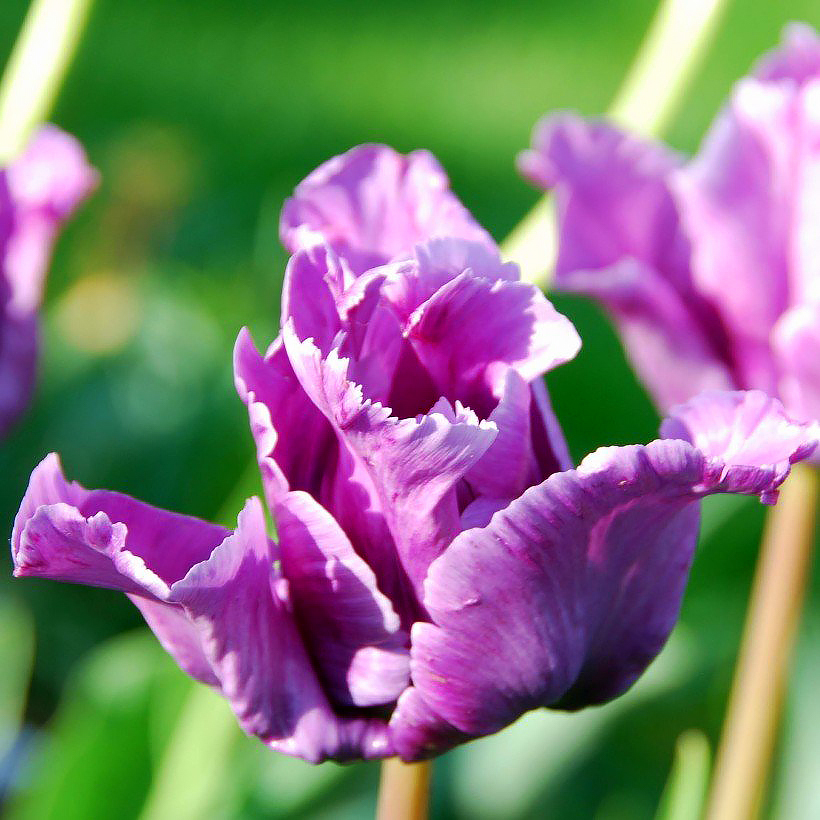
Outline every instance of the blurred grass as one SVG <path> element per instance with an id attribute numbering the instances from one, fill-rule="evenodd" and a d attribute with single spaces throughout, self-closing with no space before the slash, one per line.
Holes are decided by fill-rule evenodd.
<path id="1" fill-rule="evenodd" d="M 463 201 L 500 240 L 538 197 L 513 170 L 513 157 L 526 145 L 533 122 L 549 109 L 573 108 L 593 116 L 607 108 L 655 7 L 645 0 L 594 0 L 580 6 L 554 2 L 357 3 L 148 0 L 98 0 L 53 119 L 82 138 L 104 178 L 101 188 L 60 242 L 48 287 L 41 380 L 36 403 L 14 436 L 0 447 L 0 517 L 7 533 L 31 468 L 50 449 L 62 453 L 68 474 L 86 484 L 123 490 L 162 506 L 229 522 L 241 505 L 231 494 L 242 476 L 249 493 L 259 485 L 247 469 L 252 447 L 244 409 L 233 391 L 230 352 L 236 332 L 247 323 L 261 345 L 275 334 L 284 257 L 277 236 L 280 203 L 300 178 L 326 158 L 364 140 L 386 141 L 403 150 L 425 147 L 439 155 Z M 436 817 L 653 817 L 670 768 L 676 738 L 688 728 L 701 728 L 715 745 L 763 514 L 754 503 L 716 500 L 705 511 L 708 532 L 695 565 L 677 639 L 632 694 L 615 704 L 574 716 L 532 715 L 506 732 L 455 751 L 438 762 L 433 790 Z M 192 686 L 144 633 L 128 634 L 142 622 L 125 598 L 103 591 L 26 580 L 12 585 L 25 614 L 8 616 L 24 636 L 29 616 L 36 627 L 37 647 L 26 717 L 33 734 L 15 759 L 22 774 L 15 784 L 10 817 L 138 817 L 174 729 L 187 724 L 182 705 Z M 375 766 L 313 767 L 275 756 L 236 731 L 224 738 L 229 757 L 202 818 L 364 817 L 373 812 Z M 649 440 L 656 433 L 657 417 L 627 366 L 615 336 L 595 307 L 563 296 L 555 303 L 576 322 L 585 344 L 581 356 L 549 377 L 554 401 L 576 459 L 598 446 Z M 729 88 L 762 50 L 773 46 L 786 19 L 820 20 L 816 3 L 798 0 L 776 3 L 734 1 L 669 137 L 680 150 L 692 151 Z M 815 580 L 770 816 L 809 817 L 820 802 L 816 773 L 817 730 L 799 716 L 812 714 L 820 601 Z M 7 56 L 26 6 L 19 0 L 0 5 L 0 55 Z M 0 595 L 11 594 L 10 565 L 6 557 Z"/>

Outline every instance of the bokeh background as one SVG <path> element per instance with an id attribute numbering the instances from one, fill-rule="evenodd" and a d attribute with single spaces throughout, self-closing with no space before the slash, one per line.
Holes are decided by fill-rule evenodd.
<path id="1" fill-rule="evenodd" d="M 652 0 L 496 3 L 491 0 L 265 3 L 243 0 L 98 0 L 52 118 L 82 140 L 103 178 L 98 192 L 62 235 L 51 272 L 44 312 L 44 355 L 36 402 L 13 436 L 0 445 L 0 531 L 7 534 L 31 469 L 48 450 L 60 451 L 68 475 L 91 487 L 115 488 L 168 508 L 231 524 L 245 496 L 258 491 L 245 409 L 234 393 L 231 368 L 232 341 L 245 323 L 261 344 L 275 336 L 285 258 L 277 236 L 279 209 L 294 185 L 320 162 L 362 141 L 384 141 L 403 151 L 424 147 L 439 155 L 463 201 L 500 241 L 538 198 L 514 171 L 513 161 L 539 115 L 558 108 L 600 115 L 614 95 L 655 9 Z M 13 581 L 6 556 L 0 566 L 0 788 L 4 815 L 13 818 L 363 818 L 373 815 L 378 766 L 310 766 L 278 756 L 241 734 L 223 702 L 191 684 L 157 645 L 124 595 L 33 580 Z M 649 818 L 655 816 L 680 732 L 695 727 L 717 741 L 763 516 L 755 502 L 711 498 L 681 623 L 664 653 L 629 695 L 610 705 L 570 716 L 544 712 L 528 716 L 510 729 L 452 752 L 436 763 L 432 813 L 440 818 Z M 599 446 L 653 439 L 659 420 L 624 361 L 618 342 L 598 310 L 577 299 L 555 298 L 580 329 L 585 344 L 579 358 L 550 375 L 549 386 L 576 460 Z M 667 137 L 677 149 L 692 152 L 728 90 L 759 53 L 775 44 L 784 21 L 820 22 L 815 0 L 734 1 Z M 820 699 L 820 594 L 815 571 L 767 811 L 770 817 L 820 817 Z M 25 12 L 25 0 L 5 0 L 0 6 L 0 56 L 7 57 Z"/>

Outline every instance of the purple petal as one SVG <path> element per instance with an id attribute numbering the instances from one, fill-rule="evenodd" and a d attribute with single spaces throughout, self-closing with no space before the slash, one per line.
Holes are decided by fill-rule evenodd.
<path id="1" fill-rule="evenodd" d="M 4 314 L 4 308 L 0 305 L 0 440 L 4 437 L 30 401 L 35 382 L 38 347 L 38 332 L 36 316 L 32 314 L 21 318 Z"/>
<path id="2" fill-rule="evenodd" d="M 277 552 L 266 534 L 264 516 L 260 502 L 253 498 L 240 515 L 238 529 L 203 562 L 192 568 L 184 579 L 172 585 L 172 598 L 183 606 L 198 628 L 206 655 L 244 731 L 258 736 L 274 749 L 315 762 L 331 757 L 383 756 L 391 753 L 385 723 L 375 720 L 338 720 L 332 713 L 313 670 L 293 618 L 287 582 L 276 569 Z"/>
<path id="3" fill-rule="evenodd" d="M 205 654 L 196 628 L 179 605 L 152 600 L 141 595 L 129 594 L 129 598 L 140 611 L 149 627 L 156 636 L 162 646 L 174 659 L 183 671 L 195 679 L 205 684 L 219 687 L 219 682 Z"/>
<path id="4" fill-rule="evenodd" d="M 193 518 L 164 511 L 119 494 L 105 491 L 89 491 L 64 479 L 57 456 L 52 454 L 35 469 L 15 521 L 12 537 L 12 553 L 16 576 L 32 576 L 112 588 L 160 599 L 167 599 L 170 584 L 182 577 L 192 565 L 205 558 L 229 533 L 225 529 Z"/>
<path id="5" fill-rule="evenodd" d="M 580 338 L 569 320 L 557 312 L 538 289 L 525 283 L 479 278 L 467 271 L 446 284 L 412 314 L 405 330 L 422 362 L 434 376 L 442 394 L 473 404 L 476 386 L 492 387 L 501 393 L 506 368 L 513 368 L 527 382 L 540 377 L 551 369 L 573 358 L 580 348 Z"/>
<path id="6" fill-rule="evenodd" d="M 333 697 L 341 703 L 363 707 L 394 702 L 409 683 L 409 637 L 401 631 L 399 618 L 389 601 L 377 588 L 375 574 L 356 552 L 334 519 L 310 496 L 302 492 L 286 494 L 275 509 L 278 528 L 283 574 L 289 583 L 297 617 L 307 636 L 312 655 Z"/>
<path id="7" fill-rule="evenodd" d="M 531 431 L 531 411 L 532 393 L 529 385 L 515 370 L 509 369 L 506 375 L 503 395 L 487 420 L 497 425 L 498 433 L 493 443 L 465 477 L 476 495 L 510 499 L 518 496 L 529 486 L 542 480 L 534 452 Z"/>
<path id="8" fill-rule="evenodd" d="M 731 335 L 741 384 L 775 392 L 777 376 L 770 350 L 770 335 L 777 320 L 793 299 L 800 301 L 816 293 L 816 208 L 813 201 L 817 141 L 820 135 L 813 113 L 820 101 L 820 86 L 802 91 L 792 83 L 765 83 L 747 79 L 737 85 L 728 108 L 718 117 L 707 136 L 697 157 L 675 179 L 683 219 L 693 244 L 692 269 L 698 288 L 716 304 Z"/>
<path id="9" fill-rule="evenodd" d="M 459 514 L 455 492 L 456 484 L 484 453 L 495 438 L 495 427 L 486 423 L 453 423 L 440 413 L 401 420 L 390 416 L 390 409 L 364 399 L 361 388 L 349 381 L 347 375 L 348 361 L 339 358 L 334 349 L 325 360 L 310 340 L 300 341 L 289 324 L 282 331 L 290 360 L 305 391 L 331 422 L 340 438 L 370 478 L 381 501 L 381 506 L 407 574 L 416 585 L 420 584 L 430 562 L 449 542 L 459 529 Z"/>
<path id="10" fill-rule="evenodd" d="M 411 634 L 411 671 L 413 683 L 430 712 L 467 734 L 483 734 L 501 728 L 526 710 L 550 704 L 572 709 L 613 698 L 630 686 L 660 650 L 676 620 L 697 536 L 699 510 L 698 499 L 711 492 L 763 493 L 764 499 L 785 476 L 783 469 L 770 470 L 769 459 L 793 460 L 804 457 L 816 441 L 807 429 L 785 421 L 779 404 L 754 393 L 709 396 L 682 412 L 675 423 L 685 427 L 694 442 L 667 439 L 642 446 L 604 448 L 587 457 L 578 469 L 555 474 L 495 514 L 486 528 L 465 530 L 430 567 L 423 601 L 433 623 L 416 623 Z M 748 478 L 753 470 L 767 474 L 768 484 Z M 722 462 L 721 476 L 714 476 L 718 459 Z M 413 749 L 403 747 L 402 755 L 413 757 Z M 472 661 L 480 652 L 482 664 Z"/>
<path id="11" fill-rule="evenodd" d="M 756 78 L 769 82 L 774 81 L 791 80 L 801 84 L 810 80 L 820 77 L 820 39 L 812 26 L 802 23 L 792 23 L 784 28 L 780 47 L 760 60 L 753 73 Z"/>
<path id="12" fill-rule="evenodd" d="M 424 150 L 403 156 L 384 145 L 361 145 L 324 163 L 297 186 L 294 196 L 284 204 L 280 226 L 280 236 L 285 247 L 291 252 L 313 245 L 318 241 L 327 241 L 357 274 L 409 252 L 416 243 L 437 236 L 455 236 L 492 244 L 492 240 L 451 192 L 446 174 L 433 156 Z"/>
<path id="13" fill-rule="evenodd" d="M 563 289 L 586 294 L 602 303 L 615 318 L 630 358 L 660 407 L 665 408 L 707 388 L 734 387 L 726 337 L 714 307 L 695 291 L 689 271 L 690 252 L 670 187 L 670 175 L 679 163 L 662 145 L 634 138 L 602 123 L 587 123 L 570 115 L 546 120 L 536 128 L 532 150 L 523 154 L 520 163 L 525 175 L 541 186 L 555 189 L 559 213 L 559 252 L 556 268 L 556 284 Z"/>
<path id="14" fill-rule="evenodd" d="M 788 475 L 793 464 L 810 456 L 817 446 L 820 429 L 816 423 L 798 424 L 789 418 L 780 402 L 760 390 L 741 392 L 706 392 L 686 404 L 672 409 L 660 428 L 662 437 L 681 439 L 692 443 L 707 460 L 700 493 L 729 492 L 759 495 L 764 503 L 775 503 L 777 490 Z"/>
<path id="15" fill-rule="evenodd" d="M 780 318 L 774 328 L 772 343 L 781 373 L 779 391 L 790 413 L 801 419 L 820 419 L 820 305 L 805 305 L 790 309 Z"/>
<path id="16" fill-rule="evenodd" d="M 3 263 L 3 273 L 11 284 L 12 296 L 10 311 L 19 316 L 28 315 L 37 308 L 41 300 L 43 281 L 55 236 L 60 226 L 97 185 L 98 175 L 88 163 L 83 149 L 77 140 L 53 126 L 46 126 L 37 133 L 22 154 L 5 171 L 10 196 L 15 212 L 13 229 Z"/>
<path id="17" fill-rule="evenodd" d="M 281 495 L 291 490 L 303 490 L 318 497 L 327 473 L 334 469 L 337 447 L 333 430 L 302 388 L 291 366 L 280 337 L 272 344 L 264 358 L 259 354 L 247 329 L 243 329 L 237 339 L 234 352 L 235 383 L 238 393 L 247 406 L 266 498 L 272 509 Z"/>

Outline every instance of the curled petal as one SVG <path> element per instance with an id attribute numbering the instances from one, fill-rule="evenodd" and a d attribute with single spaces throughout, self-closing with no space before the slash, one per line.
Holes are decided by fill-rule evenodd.
<path id="1" fill-rule="evenodd" d="M 580 348 L 580 339 L 571 322 L 555 310 L 539 289 L 521 282 L 482 279 L 467 271 L 446 284 L 411 314 L 405 330 L 421 360 L 436 378 L 442 393 L 453 396 L 469 396 L 471 386 L 487 377 L 500 392 L 503 388 L 503 376 L 508 366 L 514 368 L 525 381 L 531 381 L 574 357 Z"/>
<path id="2" fill-rule="evenodd" d="M 455 236 L 492 244 L 492 240 L 450 191 L 447 176 L 435 158 L 427 151 L 416 151 L 404 157 L 385 145 L 361 145 L 324 163 L 297 186 L 293 197 L 284 204 L 280 225 L 280 236 L 285 247 L 292 252 L 320 241 L 328 242 L 357 274 L 408 253 L 416 243 L 437 236 Z"/>
<path id="3" fill-rule="evenodd" d="M 816 448 L 820 431 L 816 423 L 804 424 L 796 423 L 789 418 L 780 402 L 760 390 L 731 392 L 706 392 L 687 403 L 672 409 L 660 428 L 662 437 L 681 439 L 692 443 L 707 460 L 701 491 L 706 493 L 719 491 L 758 494 L 764 503 L 775 503 L 777 490 L 788 475 L 793 464 L 810 456 Z"/>
<path id="4" fill-rule="evenodd" d="M 64 479 L 57 456 L 52 454 L 35 469 L 15 521 L 12 537 L 12 554 L 16 575 L 41 577 L 112 588 L 166 600 L 170 584 L 182 577 L 192 565 L 206 557 L 228 534 L 227 530 L 197 519 L 164 511 L 117 493 L 88 490 Z"/>
<path id="5" fill-rule="evenodd" d="M 274 749 L 315 762 L 330 758 L 383 756 L 390 753 L 386 725 L 377 720 L 345 720 L 334 717 L 312 667 L 293 617 L 288 586 L 274 565 L 276 557 L 273 544 L 267 537 L 261 503 L 253 498 L 240 515 L 238 529 L 216 549 L 207 560 L 193 567 L 185 577 L 173 585 L 172 595 L 196 625 L 205 654 L 244 731 L 258 736 Z"/>
<path id="6" fill-rule="evenodd" d="M 333 429 L 302 388 L 291 366 L 280 337 L 263 357 L 257 350 L 247 329 L 242 329 L 237 339 L 234 351 L 234 367 L 236 388 L 248 411 L 266 498 L 272 509 L 282 494 L 292 490 L 303 490 L 317 496 L 326 473 L 332 469 L 336 448 Z M 292 434 L 297 429 L 300 435 Z"/>
<path id="7" fill-rule="evenodd" d="M 802 419 L 820 419 L 820 305 L 802 305 L 786 312 L 778 321 L 774 328 L 772 342 L 781 374 L 779 391 L 791 413 Z"/>
<path id="8" fill-rule="evenodd" d="M 610 699 L 627 689 L 662 648 L 677 617 L 698 533 L 699 499 L 710 492 L 762 493 L 764 500 L 784 474 L 769 473 L 768 459 L 783 456 L 787 460 L 804 457 L 815 441 L 807 430 L 782 422 L 782 408 L 775 404 L 756 408 L 756 422 L 751 418 L 757 395 L 738 403 L 732 394 L 722 402 L 713 397 L 703 403 L 724 408 L 724 421 L 733 426 L 722 437 L 707 431 L 692 437 L 705 451 L 684 440 L 658 440 L 646 446 L 605 448 L 587 457 L 578 469 L 555 474 L 496 513 L 485 528 L 465 530 L 431 566 L 424 587 L 424 603 L 432 622 L 415 624 L 411 637 L 411 672 L 414 685 L 431 712 L 463 733 L 481 734 L 497 730 L 527 710 L 548 704 L 571 709 Z M 752 469 L 767 473 L 768 483 L 747 480 Z M 717 482 L 713 473 L 717 457 L 724 461 L 723 479 Z M 470 662 L 479 653 L 482 664 Z"/>
<path id="9" fill-rule="evenodd" d="M 290 360 L 304 389 L 333 425 L 340 439 L 372 481 L 403 565 L 413 584 L 420 584 L 430 562 L 459 531 L 459 515 L 455 492 L 456 484 L 487 450 L 497 434 L 493 424 L 453 422 L 439 412 L 412 419 L 398 419 L 391 416 L 390 409 L 364 399 L 361 388 L 349 381 L 347 375 L 348 362 L 332 351 L 325 360 L 310 340 L 300 341 L 290 324 L 282 331 Z"/>
<path id="10" fill-rule="evenodd" d="M 302 624 L 315 661 L 328 686 L 331 695 L 339 702 L 364 707 L 394 702 L 409 683 L 409 667 L 408 636 L 400 630 L 400 621 L 390 602 L 378 589 L 373 571 L 356 552 L 334 519 L 310 496 L 300 492 L 284 495 L 276 508 L 283 576 L 287 578 L 298 619 Z"/>

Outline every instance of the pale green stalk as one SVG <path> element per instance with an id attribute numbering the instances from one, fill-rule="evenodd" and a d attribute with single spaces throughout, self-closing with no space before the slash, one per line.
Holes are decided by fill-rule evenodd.
<path id="1" fill-rule="evenodd" d="M 91 4 L 91 0 L 33 0 L 0 83 L 0 164 L 6 163 L 22 150 L 33 130 L 44 121 L 50 112 L 68 66 L 75 51 Z"/>
<path id="2" fill-rule="evenodd" d="M 610 119 L 627 129 L 646 136 L 654 136 L 662 133 L 680 106 L 690 82 L 700 65 L 727 4 L 727 0 L 662 0 L 644 40 L 608 113 Z M 547 194 L 511 233 L 501 246 L 503 257 L 520 264 L 523 279 L 543 287 L 548 286 L 557 251 L 557 241 L 553 198 Z"/>

